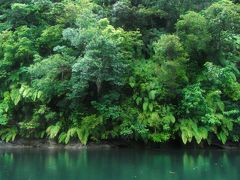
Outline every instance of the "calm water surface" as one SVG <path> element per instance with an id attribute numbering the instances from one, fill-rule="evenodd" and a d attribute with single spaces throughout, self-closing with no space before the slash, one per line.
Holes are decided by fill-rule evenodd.
<path id="1" fill-rule="evenodd" d="M 114 149 L 112 150 L 93 150 L 71 151 L 22 150 L 0 150 L 0 180 L 135 180 L 133 179 L 142 180 L 240 180 L 240 151 L 223 151 L 217 150 L 199 151 L 189 150 L 185 151 L 181 150 L 145 150 L 123 149 L 120 150 Z"/>

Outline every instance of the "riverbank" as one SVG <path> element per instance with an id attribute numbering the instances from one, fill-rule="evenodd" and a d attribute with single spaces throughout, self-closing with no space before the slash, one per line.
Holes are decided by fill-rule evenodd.
<path id="1" fill-rule="evenodd" d="M 80 149 L 78 150 L 85 149 L 98 149 L 123 148 L 128 147 L 141 148 L 162 149 L 217 149 L 236 150 L 240 150 L 240 145 L 235 143 L 228 143 L 224 145 L 215 143 L 215 144 L 210 145 L 206 144 L 200 144 L 200 145 L 192 143 L 187 145 L 184 145 L 179 143 L 173 142 L 161 144 L 155 144 L 153 143 L 145 144 L 137 142 L 121 141 L 110 141 L 112 142 L 107 141 L 95 143 L 91 142 L 86 145 L 84 145 L 79 142 L 72 142 L 68 144 L 60 144 L 53 140 L 39 139 L 18 139 L 12 142 L 8 142 L 0 141 L 0 149 L 15 149 L 28 148 L 49 149 Z"/>
<path id="2" fill-rule="evenodd" d="M 26 139 L 19 139 L 12 142 L 6 142 L 0 141 L 0 149 L 13 149 L 30 148 L 49 149 L 83 149 L 92 148 L 90 149 L 99 148 L 97 149 L 104 148 L 111 148 L 118 147 L 113 144 L 107 143 L 89 143 L 88 145 L 84 145 L 78 142 L 74 142 L 64 145 L 66 144 L 60 144 L 56 142 L 53 140 L 35 139 L 34 140 Z"/>

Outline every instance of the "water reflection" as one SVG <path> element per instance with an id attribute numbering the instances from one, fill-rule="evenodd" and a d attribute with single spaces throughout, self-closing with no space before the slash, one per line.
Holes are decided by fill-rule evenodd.
<path id="1" fill-rule="evenodd" d="M 100 150 L 66 151 L 44 151 L 36 150 L 0 151 L 0 180 L 56 180 L 69 180 L 73 179 L 94 180 L 126 180 L 130 179 L 149 180 L 161 179 L 162 180 L 193 180 L 224 180 L 228 179 L 235 180 L 239 180 L 240 176 L 238 170 L 240 166 L 240 152 L 234 151 L 171 151 L 123 149 L 121 150 Z"/>

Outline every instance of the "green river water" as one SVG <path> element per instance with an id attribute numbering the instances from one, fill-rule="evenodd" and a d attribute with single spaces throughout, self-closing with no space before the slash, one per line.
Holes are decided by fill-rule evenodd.
<path id="1" fill-rule="evenodd" d="M 135 180 L 133 179 L 142 180 L 240 180 L 240 151 L 203 150 L 153 150 L 119 149 L 101 149 L 103 150 L 96 149 L 94 150 L 67 150 L 50 151 L 44 150 L 0 150 L 0 180 Z"/>

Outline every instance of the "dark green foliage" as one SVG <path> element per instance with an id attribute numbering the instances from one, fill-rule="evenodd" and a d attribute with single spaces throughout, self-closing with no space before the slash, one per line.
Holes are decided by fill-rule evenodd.
<path id="1" fill-rule="evenodd" d="M 73 140 L 78 140 L 85 145 L 90 141 L 96 141 L 118 139 L 160 143 L 182 138 L 183 143 L 219 142 L 223 143 L 240 140 L 240 84 L 239 80 L 240 24 L 240 6 L 236 1 L 220 0 L 183 1 L 179 0 L 80 0 L 13 0 L 0 2 L 0 138 L 5 141 L 12 141 L 16 138 L 46 138 L 53 139 L 66 144 Z"/>

